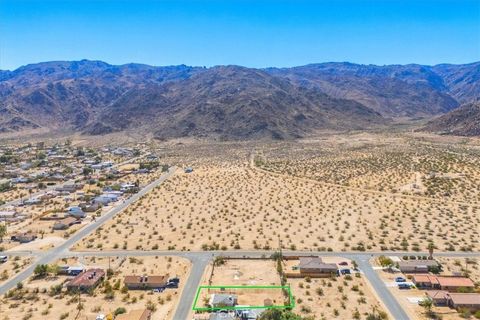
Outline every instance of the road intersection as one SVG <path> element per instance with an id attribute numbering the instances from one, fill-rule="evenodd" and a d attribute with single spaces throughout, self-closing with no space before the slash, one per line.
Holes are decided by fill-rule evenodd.
<path id="1" fill-rule="evenodd" d="M 151 250 L 147 251 L 137 250 L 85 251 L 69 251 L 75 244 L 142 197 L 169 178 L 175 173 L 176 167 L 171 167 L 166 173 L 140 190 L 139 192 L 132 196 L 80 230 L 62 244 L 45 252 L 37 251 L 11 251 L 3 252 L 2 255 L 13 256 L 32 256 L 35 262 L 0 286 L 0 294 L 3 294 L 31 276 L 36 266 L 40 264 L 47 264 L 66 257 L 82 257 L 91 256 L 100 257 L 117 256 L 121 257 L 142 256 L 174 256 L 186 258 L 191 261 L 192 265 L 191 271 L 184 288 L 175 314 L 174 319 L 187 319 L 192 306 L 196 290 L 200 283 L 206 268 L 217 256 L 222 256 L 238 258 L 244 257 L 253 258 L 270 257 L 275 251 L 248 250 L 244 251 L 240 250 L 228 251 L 173 251 Z M 341 257 L 356 261 L 360 270 L 365 276 L 392 317 L 397 320 L 409 320 L 408 316 L 373 268 L 370 263 L 370 258 L 382 255 L 392 256 L 415 255 L 427 255 L 427 253 L 411 252 L 330 252 L 306 251 L 291 251 L 285 250 L 284 255 L 315 255 Z M 435 256 L 450 257 L 480 257 L 480 252 L 436 252 Z"/>

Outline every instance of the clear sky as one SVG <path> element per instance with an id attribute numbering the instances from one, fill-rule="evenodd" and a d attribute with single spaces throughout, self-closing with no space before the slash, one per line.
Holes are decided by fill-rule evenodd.
<path id="1" fill-rule="evenodd" d="M 467 63 L 480 60 L 480 0 L 426 0 L 422 1 L 398 0 L 368 1 L 364 0 L 296 1 L 232 1 L 144 1 L 140 0 L 122 1 L 99 0 L 95 1 L 0 0 L 0 69 L 14 69 L 24 64 L 54 60 L 77 60 L 82 59 L 101 60 L 115 64 L 135 62 L 157 65 L 182 64 L 204 66 L 223 64 L 237 64 L 251 67 L 290 66 L 329 61 L 346 61 L 368 64 L 418 63 L 425 64 L 450 63 Z"/>

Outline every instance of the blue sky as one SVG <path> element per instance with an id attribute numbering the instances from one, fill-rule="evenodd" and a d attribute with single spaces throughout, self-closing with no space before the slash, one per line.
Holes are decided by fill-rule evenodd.
<path id="1" fill-rule="evenodd" d="M 83 1 L 0 0 L 0 69 L 14 69 L 24 64 L 54 60 L 75 60 L 84 59 L 101 60 L 115 64 L 135 62 L 157 65 L 170 65 L 181 64 L 207 66 L 222 64 L 237 64 L 252 67 L 291 66 L 330 61 L 346 61 L 368 64 L 418 63 L 425 64 L 450 63 L 467 63 L 480 60 L 480 0 L 430 1 L 393 0 L 375 1 L 357 0 L 297 1 L 180 1 L 109 1 L 105 0 Z"/>

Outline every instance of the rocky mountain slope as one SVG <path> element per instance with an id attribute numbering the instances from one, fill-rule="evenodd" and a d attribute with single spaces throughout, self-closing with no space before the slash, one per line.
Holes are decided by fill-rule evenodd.
<path id="1" fill-rule="evenodd" d="M 90 134 L 102 134 L 125 130 L 143 130 L 161 138 L 189 136 L 216 137 L 228 139 L 287 138 L 304 136 L 322 129 L 361 129 L 386 123 L 389 118 L 409 117 L 430 117 L 445 113 L 457 107 L 460 103 L 480 96 L 479 78 L 480 64 L 424 66 L 417 65 L 387 66 L 358 65 L 347 63 L 325 63 L 285 69 L 271 68 L 262 70 L 233 66 L 221 66 L 209 68 L 181 66 L 157 67 L 138 64 L 115 66 L 99 61 L 82 60 L 39 63 L 25 66 L 12 71 L 0 71 L 0 132 L 6 132 L 38 129 L 59 130 L 68 129 Z"/>
<path id="2" fill-rule="evenodd" d="M 480 101 L 466 104 L 458 108 L 429 122 L 422 130 L 426 131 L 464 136 L 480 136 Z"/>
<path id="3" fill-rule="evenodd" d="M 478 79 L 480 78 L 480 63 L 465 65 L 439 65 L 434 67 L 418 65 L 392 65 L 388 66 L 360 65 L 349 63 L 324 63 L 291 68 L 270 68 L 266 71 L 277 76 L 285 77 L 299 85 L 317 88 L 334 97 L 354 100 L 370 107 L 387 117 L 422 117 L 435 115 L 447 112 L 458 106 L 460 102 L 470 101 L 480 95 L 480 87 Z"/>

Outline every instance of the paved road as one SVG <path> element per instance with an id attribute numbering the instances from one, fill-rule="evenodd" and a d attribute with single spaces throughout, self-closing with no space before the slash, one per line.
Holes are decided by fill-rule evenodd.
<path id="1" fill-rule="evenodd" d="M 93 251 L 68 252 L 67 256 L 81 257 L 90 256 L 177 256 L 186 258 L 192 260 L 192 271 L 187 281 L 177 308 L 174 319 L 186 319 L 191 310 L 197 288 L 200 283 L 205 269 L 209 262 L 216 256 L 223 255 L 231 257 L 269 257 L 275 251 L 211 251 L 207 252 L 203 251 L 199 252 L 179 251 L 165 251 L 113 250 L 111 251 L 91 252 Z M 355 260 L 376 293 L 381 300 L 393 319 L 398 320 L 409 320 L 408 316 L 373 268 L 369 262 L 371 257 L 383 255 L 399 256 L 408 255 L 427 255 L 427 252 L 418 253 L 406 252 L 333 252 L 291 251 L 286 251 L 282 252 L 286 255 L 306 255 L 319 254 L 323 256 L 339 256 L 348 259 Z M 434 256 L 451 257 L 480 257 L 480 252 L 437 252 Z"/>
<path id="2" fill-rule="evenodd" d="M 132 196 L 119 205 L 116 206 L 95 221 L 81 229 L 66 241 L 62 244 L 48 251 L 41 254 L 39 258 L 34 263 L 0 286 L 0 295 L 2 295 L 9 290 L 14 287 L 17 283 L 25 280 L 32 274 L 35 267 L 40 264 L 47 264 L 60 258 L 67 253 L 69 248 L 102 225 L 131 204 L 139 199 L 173 175 L 176 169 L 175 167 L 172 167 L 163 175 L 143 188 L 137 193 Z M 10 251 L 5 253 L 11 255 Z"/>
<path id="3" fill-rule="evenodd" d="M 274 251 L 243 250 L 229 251 L 175 251 L 153 250 L 146 251 L 138 250 L 81 251 L 68 251 L 70 247 L 89 233 L 97 228 L 131 203 L 141 197 L 170 176 L 174 171 L 170 171 L 166 175 L 145 188 L 127 203 L 109 212 L 92 225 L 86 227 L 61 246 L 46 253 L 38 252 L 6 252 L 8 256 L 34 254 L 41 258 L 34 264 L 46 263 L 65 257 L 79 257 L 94 256 L 99 257 L 118 256 L 122 257 L 141 256 L 176 256 L 189 259 L 192 263 L 192 268 L 182 293 L 175 315 L 174 319 L 186 319 L 191 310 L 196 290 L 200 283 L 206 267 L 213 258 L 220 255 L 239 258 L 244 257 L 269 257 Z M 370 258 L 382 255 L 392 256 L 415 255 L 428 255 L 428 252 L 400 252 L 396 251 L 390 252 L 328 252 L 306 251 L 294 251 L 284 250 L 284 255 L 308 255 L 337 256 L 355 260 L 377 294 L 391 315 L 396 320 L 407 320 L 408 316 L 385 285 L 369 262 Z M 0 288 L 1 295 L 18 282 L 26 279 L 33 273 L 34 265 L 32 265 Z M 480 252 L 435 252 L 434 256 L 449 257 L 480 257 Z"/>
<path id="4" fill-rule="evenodd" d="M 359 268 L 367 279 L 375 291 L 377 296 L 381 300 L 393 319 L 398 320 L 409 320 L 408 316 L 396 299 L 386 286 L 375 270 L 372 267 L 369 261 L 369 256 L 360 256 L 355 260 L 357 263 Z"/>

